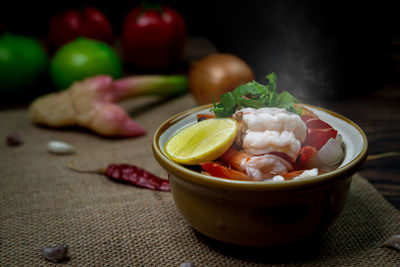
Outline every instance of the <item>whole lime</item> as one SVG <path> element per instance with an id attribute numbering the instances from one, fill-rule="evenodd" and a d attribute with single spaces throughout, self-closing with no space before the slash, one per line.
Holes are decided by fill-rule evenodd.
<path id="1" fill-rule="evenodd" d="M 46 72 L 49 60 L 46 51 L 36 39 L 31 37 L 8 33 L 4 33 L 0 38 L 0 92 L 7 93 L 13 93 L 20 92 L 36 82 L 38 78 Z"/>
<path id="2" fill-rule="evenodd" d="M 87 77 L 95 76 L 100 74 L 112 76 L 114 78 L 118 78 L 122 76 L 122 64 L 120 59 L 114 49 L 106 43 L 82 37 L 80 37 L 66 44 L 59 49 L 54 56 L 51 63 L 50 74 L 54 83 L 58 89 L 65 89 L 75 81 L 82 80 Z"/>

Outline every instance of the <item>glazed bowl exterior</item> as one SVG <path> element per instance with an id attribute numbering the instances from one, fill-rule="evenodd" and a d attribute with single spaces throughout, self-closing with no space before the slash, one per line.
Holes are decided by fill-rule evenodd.
<path id="1" fill-rule="evenodd" d="M 154 155 L 159 164 L 167 171 L 169 177 L 173 199 L 179 211 L 193 228 L 207 236 L 220 241 L 238 245 L 257 246 L 275 245 L 293 242 L 312 236 L 325 230 L 340 214 L 345 204 L 352 178 L 367 156 L 368 145 L 365 134 L 357 125 L 341 115 L 325 109 L 313 106 L 306 106 L 337 130 L 342 135 L 345 146 L 345 157 L 338 169 L 317 176 L 288 181 L 268 182 L 250 181 L 238 181 L 211 177 L 192 170 L 176 163 L 167 157 L 164 151 L 164 145 L 169 138 L 185 127 L 196 122 L 196 113 L 208 113 L 211 106 L 205 105 L 181 113 L 169 119 L 158 128 L 155 133 L 152 146 Z"/>

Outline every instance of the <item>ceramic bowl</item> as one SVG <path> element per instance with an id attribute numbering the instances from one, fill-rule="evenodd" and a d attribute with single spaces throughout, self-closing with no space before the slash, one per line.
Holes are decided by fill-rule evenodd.
<path id="1" fill-rule="evenodd" d="M 194 108 L 176 115 L 165 122 L 156 130 L 153 140 L 152 148 L 156 159 L 163 168 L 167 171 L 170 181 L 172 195 L 177 208 L 191 226 L 198 231 L 207 236 L 220 241 L 238 245 L 257 246 L 263 246 L 283 244 L 300 240 L 322 232 L 339 216 L 345 204 L 351 182 L 353 176 L 367 157 L 368 144 L 364 132 L 354 123 L 348 119 L 334 112 L 315 106 L 307 106 L 323 120 L 330 124 L 342 135 L 345 146 L 345 157 L 338 169 L 317 176 L 288 181 L 266 182 L 238 181 L 211 177 L 190 169 L 174 162 L 168 158 L 164 151 L 164 146 L 168 139 L 182 129 L 196 122 L 196 114 L 208 112 L 211 106 L 207 105 Z"/>

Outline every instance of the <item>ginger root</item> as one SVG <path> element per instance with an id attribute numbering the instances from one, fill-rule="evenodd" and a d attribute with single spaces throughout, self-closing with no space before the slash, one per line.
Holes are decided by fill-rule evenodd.
<path id="1" fill-rule="evenodd" d="M 116 102 L 123 99 L 143 95 L 162 95 L 164 96 L 182 93 L 187 90 L 187 81 L 185 77 L 176 75 L 167 76 L 163 75 L 143 75 L 141 76 L 133 76 L 114 81 L 110 76 L 96 76 L 74 83 L 67 90 L 42 96 L 32 102 L 29 108 L 29 116 L 32 121 L 37 124 L 53 127 L 80 126 L 91 130 L 103 136 L 121 136 L 130 137 L 144 135 L 147 131 L 136 122 L 130 118 L 126 111 L 115 103 Z"/>

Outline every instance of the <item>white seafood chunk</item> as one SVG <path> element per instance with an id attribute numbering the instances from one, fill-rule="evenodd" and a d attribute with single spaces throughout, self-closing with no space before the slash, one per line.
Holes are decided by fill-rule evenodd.
<path id="1" fill-rule="evenodd" d="M 258 109 L 246 108 L 235 113 L 235 117 L 242 120 L 239 131 L 238 137 L 236 141 L 240 147 L 241 145 L 244 151 L 250 155 L 258 155 L 273 152 L 280 152 L 285 153 L 293 159 L 295 159 L 300 151 L 301 143 L 305 140 L 306 134 L 306 126 L 299 115 L 292 113 L 280 108 L 262 108 Z"/>
<path id="2" fill-rule="evenodd" d="M 284 131 L 281 132 L 275 131 L 266 130 L 262 132 L 254 131 L 249 131 L 243 141 L 243 147 L 245 152 L 251 155 L 258 155 L 273 152 L 280 152 L 288 154 L 291 158 L 295 159 L 297 156 L 301 148 L 301 143 L 297 140 L 292 132 Z"/>

